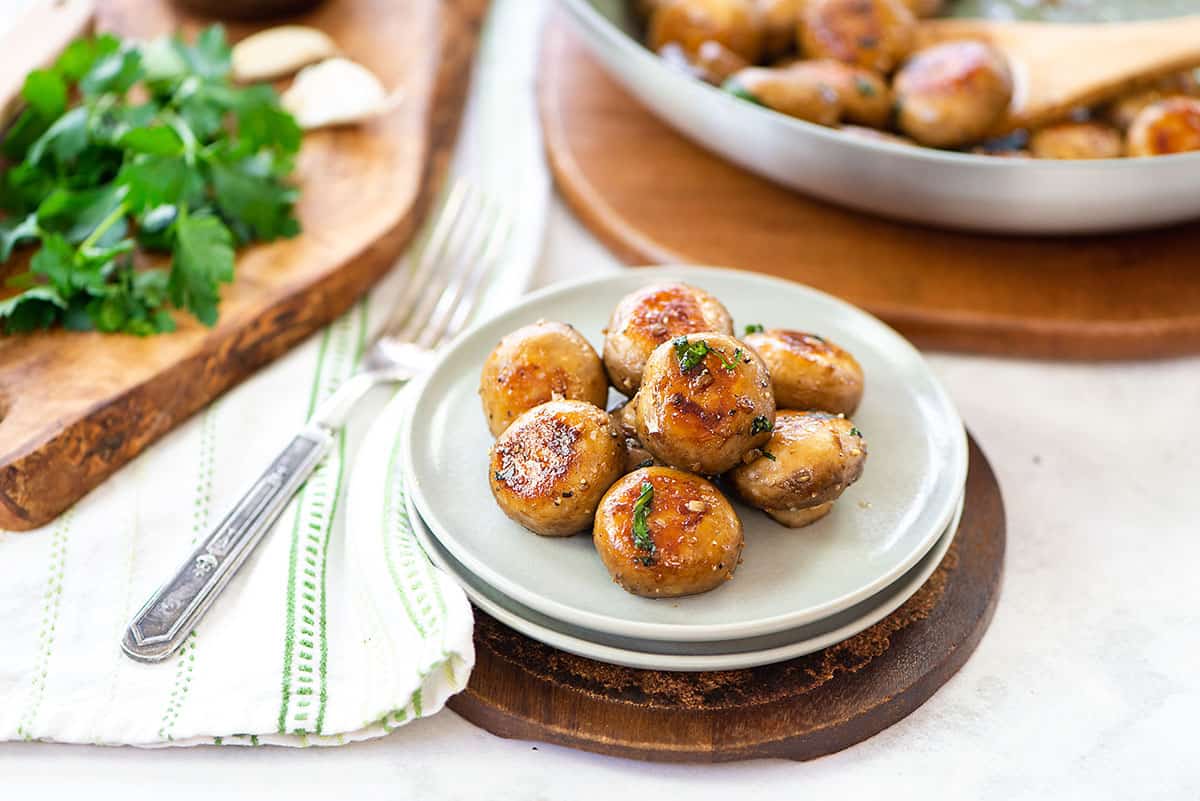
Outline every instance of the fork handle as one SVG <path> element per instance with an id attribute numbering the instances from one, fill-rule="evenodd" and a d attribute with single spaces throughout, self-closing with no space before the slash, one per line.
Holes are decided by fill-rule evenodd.
<path id="1" fill-rule="evenodd" d="M 129 624 L 122 641 L 122 647 L 126 654 L 138 661 L 159 662 L 177 651 L 231 578 L 276 521 L 289 501 L 331 448 L 334 438 L 332 429 L 310 422 L 289 444 L 209 536 L 196 548 L 171 579 L 154 593 Z"/>

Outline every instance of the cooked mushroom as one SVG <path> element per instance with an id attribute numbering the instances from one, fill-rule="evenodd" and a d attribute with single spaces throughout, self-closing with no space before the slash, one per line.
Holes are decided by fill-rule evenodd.
<path id="1" fill-rule="evenodd" d="M 769 440 L 775 414 L 775 402 L 766 365 L 748 346 L 725 334 L 705 333 L 678 337 L 657 347 L 647 362 L 636 406 L 638 436 L 646 449 L 665 464 L 707 475 L 717 475 L 736 465 L 745 453 Z"/>
<path id="2" fill-rule="evenodd" d="M 777 407 L 783 409 L 827 411 L 836 414 L 853 414 L 862 398 L 864 386 L 862 369 L 853 356 L 835 344 L 817 335 L 784 329 L 772 329 L 762 332 L 748 334 L 743 340 L 764 360 L 770 374 Z"/>
<path id="3" fill-rule="evenodd" d="M 545 536 L 568 536 L 588 528 L 602 496 L 621 474 L 624 457 L 619 431 L 607 412 L 589 403 L 571 400 L 560 400 L 542 404 L 522 414 L 501 435 L 491 449 L 489 464 L 489 483 L 496 501 L 506 515 L 534 533 Z"/>
<path id="4" fill-rule="evenodd" d="M 751 67 L 736 72 L 722 87 L 734 95 L 790 116 L 820 125 L 835 126 L 843 114 L 843 101 L 835 87 L 803 69 L 805 62 L 798 62 L 784 67 L 773 68 Z"/>
<path id="5" fill-rule="evenodd" d="M 758 9 L 761 15 L 764 34 L 764 54 L 769 59 L 777 58 L 795 50 L 798 45 L 799 20 L 804 0 L 757 0 Z"/>
<path id="6" fill-rule="evenodd" d="M 743 525 L 731 505 L 715 486 L 699 476 L 666 467 L 649 467 L 628 474 L 615 483 L 601 501 L 594 523 L 593 542 L 600 557 L 615 582 L 633 594 L 652 598 L 685 596 L 709 591 L 731 578 L 738 564 L 743 544 Z"/>
<path id="7" fill-rule="evenodd" d="M 636 415 L 636 397 L 622 402 L 609 411 L 613 421 L 617 425 L 623 439 L 625 454 L 623 473 L 628 473 L 640 468 L 648 467 L 657 464 L 652 454 L 647 450 L 638 437 Z"/>
<path id="8" fill-rule="evenodd" d="M 955 41 L 933 46 L 914 55 L 897 73 L 893 87 L 896 99 L 898 125 L 903 132 L 922 144 L 937 147 L 958 147 L 982 140 L 999 122 L 1006 112 L 1012 96 L 1012 79 L 1004 55 L 989 45 L 975 41 Z"/>
<path id="9" fill-rule="evenodd" d="M 762 54 L 764 32 L 761 18 L 752 0 L 665 0 L 655 6 L 650 16 L 648 42 L 651 49 L 657 52 L 667 43 L 677 43 L 689 54 L 695 54 L 704 42 L 715 40 L 748 62 L 756 62 Z"/>
<path id="10" fill-rule="evenodd" d="M 641 384 L 643 371 L 648 357 L 663 342 L 679 335 L 708 331 L 732 334 L 732 320 L 727 310 L 717 299 L 703 290 L 680 282 L 669 282 L 647 286 L 624 297 L 615 308 L 605 331 L 604 364 L 615 387 L 625 395 L 632 396 Z"/>
<path id="11" fill-rule="evenodd" d="M 1124 155 L 1124 138 L 1119 130 L 1106 123 L 1094 121 L 1068 121 L 1047 126 L 1033 132 L 1028 146 L 1033 157 L 1047 159 L 1077 160 L 1119 158 Z"/>
<path id="12" fill-rule="evenodd" d="M 1187 97 L 1174 97 L 1152 104 L 1141 111 L 1135 119 L 1127 134 L 1127 151 L 1130 156 L 1155 156 L 1200 150 L 1200 100 Z"/>
<path id="13" fill-rule="evenodd" d="M 558 399 L 581 400 L 602 408 L 607 401 L 608 385 L 602 362 L 588 341 L 571 326 L 560 322 L 540 321 L 521 328 L 504 337 L 485 361 L 479 391 L 490 431 L 496 437 L 523 412 L 548 401 Z"/>
<path id="14" fill-rule="evenodd" d="M 808 58 L 829 58 L 866 68 L 885 74 L 889 73 L 901 63 L 912 48 L 916 30 L 916 20 L 909 8 L 900 0 L 808 0 L 803 5 L 800 27 L 800 42 L 803 55 Z"/>
<path id="15" fill-rule="evenodd" d="M 783 525 L 795 528 L 807 525 L 828 514 L 837 498 L 861 476 L 867 453 L 866 441 L 851 421 L 841 416 L 820 412 L 780 411 L 777 415 L 773 435 L 759 456 L 729 472 L 728 477 L 735 489 L 746 502 L 764 511 Z"/>

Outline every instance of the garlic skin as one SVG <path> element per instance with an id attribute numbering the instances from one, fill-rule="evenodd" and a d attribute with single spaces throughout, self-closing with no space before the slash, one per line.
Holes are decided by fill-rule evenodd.
<path id="1" fill-rule="evenodd" d="M 236 44 L 232 49 L 232 73 L 235 80 L 242 83 L 259 82 L 289 75 L 306 66 L 333 57 L 337 52 L 337 46 L 331 38 L 320 30 L 300 25 L 286 25 L 267 29 L 252 35 Z"/>
<path id="2" fill-rule="evenodd" d="M 400 99 L 398 95 L 388 96 L 379 79 L 363 66 L 344 58 L 333 58 L 301 70 L 289 88 L 282 94 L 281 103 L 296 119 L 301 128 L 308 130 L 317 128 L 361 122 L 391 109 Z"/>

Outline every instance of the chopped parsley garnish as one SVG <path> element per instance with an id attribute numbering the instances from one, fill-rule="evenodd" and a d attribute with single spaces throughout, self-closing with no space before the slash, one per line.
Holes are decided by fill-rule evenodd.
<path id="1" fill-rule="evenodd" d="M 221 286 L 234 278 L 235 246 L 295 235 L 300 230 L 293 211 L 298 192 L 288 182 L 301 141 L 301 130 L 269 85 L 237 86 L 230 80 L 231 50 L 220 26 L 201 31 L 191 45 L 172 37 L 142 43 L 105 34 L 73 41 L 51 66 L 28 73 L 20 95 L 26 107 L 0 140 L 0 266 L 21 246 L 33 250 L 28 269 L 8 278 L 7 286 L 18 291 L 0 300 L 0 324 L 7 333 L 51 327 L 144 335 L 175 330 L 171 309 L 185 310 L 209 327 L 217 321 Z M 162 267 L 142 268 L 145 253 L 162 254 Z"/>
<path id="2" fill-rule="evenodd" d="M 851 427 L 850 434 L 857 437 L 862 437 L 861 431 L 855 427 Z"/>
<path id="3" fill-rule="evenodd" d="M 496 482 L 505 483 L 511 478 L 511 472 L 508 468 L 504 470 L 495 470 L 493 475 Z"/>
<path id="4" fill-rule="evenodd" d="M 704 358 L 710 351 L 709 347 L 704 340 L 698 340 L 691 344 L 685 335 L 673 339 L 674 349 L 682 372 L 688 372 L 702 363 Z"/>
<path id="5" fill-rule="evenodd" d="M 754 418 L 750 432 L 752 436 L 765 432 L 769 432 L 773 430 L 773 424 L 765 415 L 761 415 Z"/>
<path id="6" fill-rule="evenodd" d="M 745 326 L 744 334 L 747 335 L 754 333 L 759 333 L 765 330 L 763 325 L 755 323 L 756 324 L 750 324 Z"/>
<path id="7" fill-rule="evenodd" d="M 673 340 L 674 349 L 680 365 L 681 372 L 689 372 L 703 363 L 704 358 L 710 354 L 716 355 L 721 361 L 723 368 L 732 373 L 736 368 L 736 361 L 741 355 L 741 349 L 735 350 L 734 361 L 730 361 L 720 350 L 711 347 L 703 340 L 689 342 L 686 336 L 680 336 Z"/>
<path id="8" fill-rule="evenodd" d="M 638 469 L 650 467 L 654 465 L 654 458 L 648 458 L 643 461 L 637 465 Z"/>
<path id="9" fill-rule="evenodd" d="M 648 527 L 648 516 L 651 510 L 654 493 L 653 485 L 648 481 L 643 481 L 641 485 L 641 492 L 634 506 L 633 519 L 633 529 L 634 543 L 637 548 L 650 554 L 654 553 L 656 547 Z M 653 559 L 650 555 L 641 558 L 642 565 L 648 566 L 653 564 Z"/>
<path id="10" fill-rule="evenodd" d="M 771 461 L 777 461 L 776 457 L 768 451 L 762 449 L 761 455 Z"/>

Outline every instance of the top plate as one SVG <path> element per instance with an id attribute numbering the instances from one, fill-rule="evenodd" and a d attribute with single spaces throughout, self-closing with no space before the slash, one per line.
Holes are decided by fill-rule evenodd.
<path id="1" fill-rule="evenodd" d="M 682 641 L 733 639 L 775 632 L 813 622 L 855 604 L 898 579 L 929 550 L 947 525 L 963 489 L 967 463 L 965 432 L 956 410 L 918 352 L 898 334 L 868 314 L 827 295 L 793 283 L 736 271 L 694 267 L 670 267 L 632 271 L 548 288 L 451 342 L 417 390 L 413 410 L 401 433 L 406 479 L 416 505 L 437 538 L 456 559 L 486 582 L 523 604 L 561 621 L 623 636 Z M 541 538 L 508 519 L 493 501 L 486 477 L 491 442 L 477 395 L 479 374 L 486 356 L 504 334 L 544 317 L 569 322 L 598 347 L 610 312 L 622 295 L 660 280 L 683 280 L 702 287 L 724 301 L 740 328 L 748 323 L 803 329 L 826 335 L 856 355 L 867 378 L 863 403 L 854 418 L 871 448 L 863 478 L 847 491 L 828 518 L 800 531 L 785 529 L 757 511 L 738 506 L 747 537 L 742 563 L 732 581 L 707 594 L 677 599 L 650 600 L 628 594 L 611 581 L 587 534 L 565 539 Z"/>

